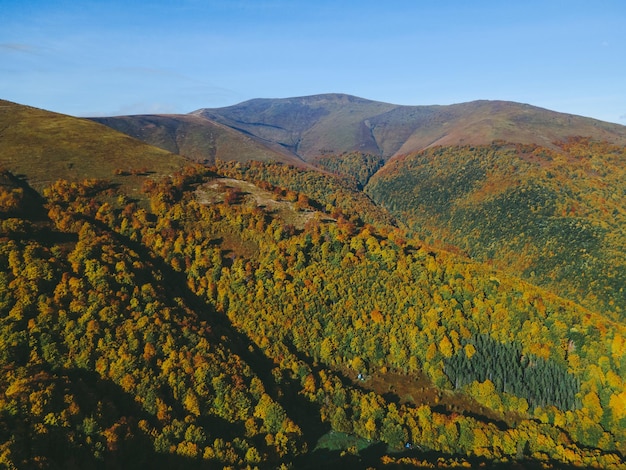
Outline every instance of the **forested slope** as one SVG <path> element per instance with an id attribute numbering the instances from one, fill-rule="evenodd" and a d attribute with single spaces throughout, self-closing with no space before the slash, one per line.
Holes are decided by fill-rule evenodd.
<path id="1" fill-rule="evenodd" d="M 626 225 L 625 186 L 626 148 L 584 138 L 574 138 L 559 144 L 559 151 L 537 146 L 498 142 L 484 146 L 438 147 L 396 159 L 372 177 L 366 188 L 367 194 L 386 207 L 428 241 L 457 248 L 474 259 L 492 264 L 585 305 L 589 309 L 623 319 L 626 311 L 626 236 L 623 229 Z"/>
<path id="2" fill-rule="evenodd" d="M 145 178 L 144 193 L 150 204 L 143 209 L 106 181 L 56 182 L 44 190 L 43 218 L 32 218 L 13 186 L 3 190 L 0 260 L 0 368 L 0 458 L 6 466 L 47 468 L 131 466 L 182 467 L 222 466 L 267 468 L 342 465 L 358 466 L 504 464 L 617 468 L 624 465 L 626 418 L 626 328 L 604 316 L 480 264 L 437 249 L 392 225 L 382 212 L 340 178 L 266 163 L 213 168 L 192 167 L 161 180 Z M 386 381 L 419 378 L 419 385 L 403 396 L 373 387 L 373 375 Z M 250 179 L 258 189 L 233 191 L 224 176 Z M 513 374 L 504 373 L 502 362 L 475 361 L 492 355 L 514 361 Z M 340 452 L 323 443 L 344 436 L 351 443 Z"/>

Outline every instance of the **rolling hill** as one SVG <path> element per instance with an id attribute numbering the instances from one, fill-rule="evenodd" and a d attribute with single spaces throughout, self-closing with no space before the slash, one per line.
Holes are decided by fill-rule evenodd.
<path id="1" fill-rule="evenodd" d="M 490 144 L 494 139 L 554 148 L 554 143 L 575 136 L 584 136 L 621 145 L 626 144 L 626 127 L 575 115 L 560 113 L 521 103 L 483 100 L 451 105 L 403 106 L 373 101 L 344 94 L 324 94 L 311 96 L 280 99 L 255 99 L 224 108 L 203 108 L 186 115 L 154 116 L 129 116 L 92 119 L 158 147 L 187 156 L 198 161 L 213 161 L 216 156 L 222 160 L 271 159 L 299 165 L 299 160 L 310 161 L 324 154 L 340 154 L 344 152 L 361 152 L 379 156 L 387 160 L 395 156 L 414 152 L 431 146 L 470 145 Z"/>
<path id="2" fill-rule="evenodd" d="M 27 183 L 38 191 L 59 179 L 74 181 L 95 178 L 103 178 L 120 185 L 132 195 L 138 195 L 146 172 L 155 177 L 161 177 L 174 172 L 190 162 L 185 158 L 152 146 L 102 125 L 90 121 L 5 101 L 0 101 L 0 166 L 16 175 L 25 177 Z M 136 173 L 127 176 L 115 173 Z"/>

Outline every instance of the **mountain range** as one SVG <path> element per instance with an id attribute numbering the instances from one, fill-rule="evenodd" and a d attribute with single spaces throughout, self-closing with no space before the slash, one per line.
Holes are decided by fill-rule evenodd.
<path id="1" fill-rule="evenodd" d="M 447 468 L 477 466 L 489 468 L 624 468 L 626 457 L 626 127 L 512 102 L 481 101 L 445 106 L 400 106 L 339 94 L 253 100 L 225 108 L 199 110 L 189 114 L 77 118 L 1 100 L 0 104 L 0 465 L 9 468 Z"/>
<path id="2" fill-rule="evenodd" d="M 585 136 L 622 145 L 626 143 L 626 132 L 624 126 L 552 111 L 524 104 L 502 101 L 479 101 L 443 106 L 403 106 L 373 101 L 343 94 L 328 94 L 304 97 L 281 99 L 255 99 L 224 108 L 200 109 L 187 115 L 157 116 L 131 116 L 93 119 L 158 147 L 184 154 L 186 149 L 192 158 L 212 160 L 215 155 L 215 144 L 211 142 L 216 128 L 224 126 L 270 149 L 276 159 L 276 153 L 308 162 L 321 154 L 358 151 L 378 155 L 386 160 L 434 146 L 449 146 L 473 144 L 489 144 L 495 140 L 530 143 L 553 148 L 556 141 L 561 141 L 571 136 Z M 270 150 L 257 150 L 258 159 L 267 158 Z M 192 120 L 191 116 L 201 117 L 206 120 Z"/>

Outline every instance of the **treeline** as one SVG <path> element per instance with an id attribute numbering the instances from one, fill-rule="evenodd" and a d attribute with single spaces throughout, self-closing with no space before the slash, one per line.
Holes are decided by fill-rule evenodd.
<path id="1" fill-rule="evenodd" d="M 512 394 L 527 400 L 531 408 L 551 406 L 555 406 L 563 411 L 572 410 L 580 406 L 580 401 L 576 398 L 580 388 L 580 381 L 562 365 L 532 354 L 522 354 L 521 346 L 514 343 L 501 343 L 486 335 L 476 335 L 462 341 L 463 349 L 445 361 L 445 373 L 457 389 L 475 382 L 491 381 L 498 392 Z"/>
<path id="2" fill-rule="evenodd" d="M 384 160 L 379 156 L 358 152 L 345 152 L 339 155 L 331 154 L 324 154 L 312 160 L 313 164 L 327 171 L 340 175 L 353 177 L 356 181 L 360 189 L 364 188 L 367 184 L 369 180 L 378 170 L 384 166 Z"/>

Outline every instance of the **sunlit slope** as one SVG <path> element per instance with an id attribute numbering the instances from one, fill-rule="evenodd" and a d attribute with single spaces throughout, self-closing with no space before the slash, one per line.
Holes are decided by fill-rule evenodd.
<path id="1" fill-rule="evenodd" d="M 585 136 L 622 145 L 626 145 L 626 126 L 601 121 L 591 118 L 558 112 L 526 104 L 507 101 L 478 100 L 470 102 L 429 108 L 431 112 L 417 119 L 408 119 L 414 123 L 414 130 L 395 153 L 397 155 L 407 154 L 431 146 L 447 146 L 477 144 L 489 144 L 498 140 L 527 144 L 535 144 L 554 149 L 554 143 L 574 136 Z M 385 130 L 394 128 L 398 123 L 406 120 L 405 114 L 416 112 L 412 108 L 392 110 L 387 116 L 380 116 L 380 122 L 374 120 L 375 125 Z"/>
<path id="2" fill-rule="evenodd" d="M 575 139 L 561 145 L 559 152 L 540 147 L 508 144 L 466 147 L 439 147 L 394 160 L 372 177 L 365 191 L 374 199 L 384 205 L 433 243 L 456 246 L 475 259 L 493 264 L 580 302 L 596 311 L 615 312 L 623 318 L 626 307 L 626 215 L 625 192 L 626 150 L 622 147 L 590 142 L 586 139 Z"/>
<path id="3" fill-rule="evenodd" d="M 78 180 L 89 178 L 103 178 L 119 184 L 134 195 L 141 186 L 142 177 L 115 175 L 117 169 L 125 172 L 148 173 L 156 177 L 169 174 L 179 169 L 188 161 L 182 157 L 146 144 L 107 127 L 90 121 L 0 100 L 0 165 L 17 175 L 24 176 L 32 187 L 39 190 L 59 179 Z"/>

